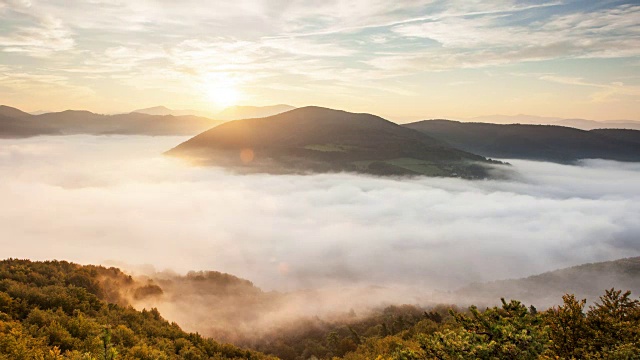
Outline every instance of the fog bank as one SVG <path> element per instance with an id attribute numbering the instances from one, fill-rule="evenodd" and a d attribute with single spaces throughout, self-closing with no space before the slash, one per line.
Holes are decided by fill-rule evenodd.
<path id="1" fill-rule="evenodd" d="M 514 176 L 509 180 L 483 181 L 431 178 L 395 179 L 346 174 L 298 175 L 236 175 L 217 168 L 196 168 L 159 154 L 185 139 L 175 137 L 102 136 L 69 136 L 0 141 L 0 258 L 59 259 L 85 263 L 152 265 L 157 270 L 170 269 L 180 272 L 205 269 L 227 272 L 250 280 L 265 290 L 284 290 L 344 286 L 409 286 L 422 289 L 453 289 L 471 282 L 520 277 L 582 263 L 640 255 L 640 164 L 625 164 L 594 160 L 584 161 L 578 166 L 511 160 Z"/>

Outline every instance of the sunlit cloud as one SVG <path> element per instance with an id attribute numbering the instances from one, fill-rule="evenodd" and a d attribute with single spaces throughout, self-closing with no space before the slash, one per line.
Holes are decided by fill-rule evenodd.
<path id="1" fill-rule="evenodd" d="M 607 3 L 591 6 L 578 2 L 544 2 L 501 0 L 482 2 L 425 0 L 421 1 L 358 0 L 349 2 L 275 1 L 251 0 L 207 2 L 192 0 L 178 3 L 162 0 L 138 2 L 105 1 L 93 2 L 49 0 L 13 1 L 3 0 L 0 9 L 0 52 L 5 55 L 0 62 L 8 72 L 58 76 L 65 75 L 74 86 L 91 87 L 97 97 L 78 105 L 97 110 L 116 112 L 138 108 L 132 99 L 140 99 L 139 91 L 148 91 L 143 97 L 145 104 L 215 109 L 223 104 L 202 95 L 202 84 L 212 73 L 234 80 L 237 88 L 243 88 L 243 100 L 257 106 L 280 102 L 306 106 L 313 100 L 322 105 L 389 114 L 407 112 L 424 113 L 436 108 L 438 113 L 457 115 L 459 100 L 452 97 L 444 101 L 430 91 L 440 83 L 468 82 L 469 71 L 490 71 L 504 83 L 513 81 L 509 73 L 516 71 L 534 74 L 542 67 L 558 76 L 583 78 L 587 82 L 611 84 L 620 80 L 598 78 L 589 69 L 604 61 L 627 75 L 633 72 L 640 56 L 639 6 L 633 2 Z M 606 113 L 598 97 L 586 92 L 570 98 L 560 93 L 560 83 L 546 80 L 544 93 L 555 93 L 574 116 L 599 116 Z M 634 87 L 640 84 L 627 81 L 616 89 L 621 106 L 616 107 L 614 117 L 634 117 L 638 110 Z M 34 89 L 31 102 L 40 102 L 44 105 L 31 105 L 25 100 L 12 105 L 34 108 L 61 103 Z M 506 102 L 498 101 L 511 93 L 501 89 L 485 102 L 504 108 Z M 548 70 L 559 61 L 572 62 L 575 73 L 567 67 L 553 71 Z M 386 97 L 386 101 L 365 98 L 364 89 L 375 89 L 374 96 Z M 466 84 L 476 92 L 481 89 L 482 80 Z M 467 110 L 473 115 L 486 110 L 476 106 Z M 540 109 L 540 104 L 524 102 L 528 109 Z M 333 87 L 333 92 L 318 95 L 318 90 Z M 537 94 L 522 94 L 520 98 L 542 98 Z M 513 109 L 496 109 L 496 113 Z"/>

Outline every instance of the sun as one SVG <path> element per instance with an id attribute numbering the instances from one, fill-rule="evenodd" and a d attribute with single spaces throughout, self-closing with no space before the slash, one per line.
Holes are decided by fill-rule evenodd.
<path id="1" fill-rule="evenodd" d="M 204 84 L 204 92 L 209 101 L 219 107 L 227 107 L 235 105 L 242 99 L 242 94 L 233 80 L 226 76 L 216 76 L 215 78 L 207 79 L 206 84 Z"/>
<path id="2" fill-rule="evenodd" d="M 212 102 L 221 107 L 227 107 L 232 106 L 237 104 L 241 97 L 239 90 L 233 86 L 213 85 L 215 86 L 208 86 L 206 91 L 208 99 Z"/>

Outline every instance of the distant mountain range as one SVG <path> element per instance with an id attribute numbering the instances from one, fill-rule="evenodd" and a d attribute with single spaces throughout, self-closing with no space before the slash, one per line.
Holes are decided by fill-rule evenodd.
<path id="1" fill-rule="evenodd" d="M 255 106 L 235 106 L 227 108 L 212 118 L 206 112 L 194 110 L 175 110 L 162 106 L 141 109 L 125 114 L 115 114 L 109 115 L 92 113 L 88 111 L 68 110 L 60 112 L 52 112 L 31 114 L 9 106 L 0 105 L 0 138 L 26 137 L 42 135 L 60 135 L 83 134 L 101 135 L 110 134 L 149 135 L 194 135 L 218 125 L 228 120 L 244 118 L 252 118 L 272 116 L 295 108 L 288 105 L 279 105 L 259 107 Z"/>
<path id="2" fill-rule="evenodd" d="M 235 106 L 229 107 L 214 116 L 215 119 L 222 120 L 236 120 L 254 118 L 259 118 L 271 116 L 286 112 L 295 109 L 295 107 L 289 105 L 279 104 L 280 105 L 264 106 Z"/>
<path id="3" fill-rule="evenodd" d="M 604 290 L 614 287 L 619 290 L 631 290 L 635 299 L 640 293 L 640 256 L 618 260 L 587 264 L 548 272 L 541 274 L 519 279 L 505 280 L 469 285 L 451 294 L 453 299 L 462 299 L 469 304 L 487 302 L 494 303 L 498 298 L 516 299 L 528 304 L 533 304 L 542 309 L 559 303 L 564 293 L 575 294 L 578 299 L 586 298 L 590 302 L 597 300 Z"/>
<path id="4" fill-rule="evenodd" d="M 149 107 L 151 108 L 140 109 L 132 111 L 132 113 L 138 113 L 152 115 L 156 115 L 165 116 L 169 115 L 178 116 L 185 116 L 189 115 L 194 116 L 208 117 L 212 117 L 211 114 L 203 111 L 193 110 L 176 110 L 168 108 L 164 106 Z"/>
<path id="5" fill-rule="evenodd" d="M 468 119 L 464 122 L 479 122 L 486 123 L 509 124 L 549 125 L 556 125 L 576 128 L 584 130 L 603 129 L 612 129 L 610 128 L 625 129 L 640 130 L 640 121 L 628 120 L 611 120 L 601 121 L 582 119 L 569 119 L 554 117 L 545 117 L 519 114 L 511 116 L 505 115 L 493 115 L 476 117 Z"/>
<path id="6" fill-rule="evenodd" d="M 406 127 L 419 131 L 458 149 L 488 157 L 508 159 L 513 158 L 569 163 L 580 159 L 595 158 L 622 161 L 640 161 L 640 131 L 634 130 L 612 129 L 599 129 L 587 131 L 568 127 L 547 125 L 538 125 L 473 123 L 444 120 L 427 120 L 403 125 Z"/>
<path id="7" fill-rule="evenodd" d="M 207 131 L 183 143 L 167 152 L 168 155 L 184 157 L 200 164 L 227 166 L 242 171 L 279 172 L 325 172 L 348 171 L 385 175 L 410 175 L 455 176 L 470 178 L 480 178 L 488 176 L 484 164 L 489 164 L 488 159 L 455 148 L 413 129 L 407 128 L 370 114 L 358 114 L 318 107 L 304 107 L 269 117 L 231 121 Z"/>
<path id="8" fill-rule="evenodd" d="M 6 106 L 0 106 L 0 138 L 25 137 L 44 135 L 60 135 L 83 134 L 101 135 L 110 134 L 145 135 L 193 135 L 222 123 L 222 121 L 190 115 L 179 116 L 167 115 L 152 115 L 133 112 L 129 114 L 107 115 L 96 114 L 88 111 L 80 111 L 72 110 L 36 115 L 32 115 L 17 109 Z"/>
<path id="9" fill-rule="evenodd" d="M 295 107 L 289 105 L 279 104 L 280 105 L 264 106 L 231 106 L 214 115 L 206 112 L 195 110 L 174 110 L 163 106 L 159 106 L 135 110 L 132 112 L 153 115 L 164 115 L 183 116 L 188 115 L 208 117 L 223 121 L 265 117 L 279 114 L 291 110 L 295 109 Z"/>

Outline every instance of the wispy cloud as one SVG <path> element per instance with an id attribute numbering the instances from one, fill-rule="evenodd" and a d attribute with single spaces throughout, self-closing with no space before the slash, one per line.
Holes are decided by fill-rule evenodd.
<path id="1" fill-rule="evenodd" d="M 393 31 L 403 36 L 425 38 L 438 42 L 442 48 L 436 48 L 419 55 L 412 54 L 413 58 L 418 57 L 425 60 L 432 58 L 439 59 L 438 63 L 450 68 L 473 66 L 478 67 L 525 61 L 544 60 L 559 58 L 596 58 L 631 57 L 640 55 L 640 23 L 636 22 L 640 14 L 640 6 L 622 6 L 620 7 L 595 13 L 581 13 L 558 16 L 538 20 L 527 25 L 500 25 L 505 20 L 503 16 L 459 17 L 446 18 L 440 21 L 429 21 L 418 24 L 406 25 L 394 27 Z"/>
<path id="2" fill-rule="evenodd" d="M 395 21 L 393 16 L 388 16 L 386 21 L 378 22 L 366 22 L 349 26 L 344 26 L 344 22 L 354 18 L 356 19 L 369 18 L 364 15 L 367 11 L 339 12 L 337 13 L 343 16 L 335 16 L 336 10 L 328 12 L 334 16 L 334 22 L 342 26 L 330 27 L 318 31 L 295 33 L 280 35 L 275 37 L 302 37 L 324 35 L 328 35 L 349 32 L 357 32 L 362 30 L 380 28 L 387 28 L 399 25 L 429 21 L 437 21 L 449 18 L 513 13 L 528 10 L 558 5 L 561 2 L 551 2 L 546 3 L 521 6 L 513 4 L 499 4 L 499 5 L 476 3 L 469 7 L 464 12 L 454 11 L 446 11 L 428 15 L 415 17 L 398 18 L 395 12 Z M 435 2 L 413 2 L 403 4 L 402 9 L 412 8 L 416 11 L 421 12 L 420 10 L 429 12 L 427 5 L 431 5 Z M 394 12 L 388 10 L 397 10 L 397 8 L 392 8 L 389 3 L 385 5 L 383 14 L 390 14 L 394 15 Z M 466 4 L 461 3 L 451 6 L 455 8 L 464 8 Z M 370 9 L 368 2 L 362 2 L 363 7 Z M 360 10 L 357 6 L 355 10 Z"/>
<path id="3" fill-rule="evenodd" d="M 183 102 L 199 98 L 199 83 L 211 78 L 211 74 L 224 72 L 248 93 L 247 98 L 278 102 L 296 102 L 287 98 L 293 93 L 299 102 L 311 98 L 297 95 L 331 87 L 341 94 L 374 90 L 390 94 L 385 112 L 390 113 L 403 94 L 419 94 L 425 78 L 438 78 L 435 72 L 449 72 L 453 78 L 444 79 L 447 83 L 465 81 L 468 69 L 489 69 L 496 76 L 506 76 L 503 67 L 554 61 L 581 61 L 599 59 L 624 60 L 627 73 L 640 56 L 640 6 L 632 2 L 591 5 L 553 1 L 544 2 L 503 0 L 477 2 L 430 0 L 411 1 L 369 0 L 315 2 L 308 0 L 285 1 L 245 0 L 208 2 L 189 0 L 178 3 L 166 0 L 130 1 L 105 0 L 89 2 L 74 0 L 2 0 L 0 4 L 0 51 L 6 55 L 0 62 L 17 72 L 66 76 L 74 82 L 94 87 L 106 100 L 113 89 L 126 92 L 127 88 L 156 90 L 158 100 L 167 99 L 168 88 L 180 87 Z M 353 97 L 354 104 L 361 107 L 366 104 Z M 589 80 L 590 73 L 577 74 Z M 285 88 L 307 90 L 287 92 Z M 267 93 L 266 88 L 282 90 Z"/>
<path id="4" fill-rule="evenodd" d="M 10 33 L 6 35 L 0 36 L 0 49 L 5 52 L 25 53 L 25 54 L 37 57 L 44 57 L 49 55 L 53 52 L 71 50 L 75 45 L 75 41 L 72 36 L 70 31 L 60 20 L 50 16 L 46 16 L 36 20 L 33 26 L 18 26 Z"/>
<path id="5" fill-rule="evenodd" d="M 615 82 L 607 84 L 588 82 L 581 78 L 577 77 L 571 77 L 552 75 L 545 75 L 540 77 L 541 80 L 554 82 L 562 84 L 597 88 L 599 90 L 591 95 L 592 101 L 601 102 L 620 101 L 620 96 L 627 96 L 640 97 L 640 86 L 630 86 L 620 82 Z"/>

